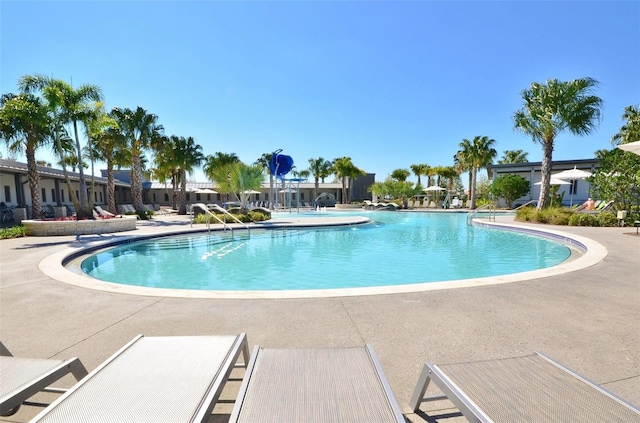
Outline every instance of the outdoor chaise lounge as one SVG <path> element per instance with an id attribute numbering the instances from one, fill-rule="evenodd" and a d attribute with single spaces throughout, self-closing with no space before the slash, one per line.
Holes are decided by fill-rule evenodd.
<path id="1" fill-rule="evenodd" d="M 237 336 L 187 336 L 149 337 L 137 336 L 34 418 L 31 422 L 139 422 L 207 422 L 233 367 L 246 366 L 249 352 L 245 333 Z M 243 353 L 244 363 L 235 364 Z"/>
<path id="2" fill-rule="evenodd" d="M 528 356 L 444 365 L 425 364 L 410 402 L 410 407 L 417 412 L 422 402 L 449 399 L 470 422 L 612 422 L 640 422 L 640 409 L 628 403 L 541 353 L 537 352 Z M 443 394 L 425 397 L 425 392 L 432 379 Z"/>
<path id="3" fill-rule="evenodd" d="M 59 393 L 65 391 L 58 388 L 52 388 L 51 385 L 68 374 L 71 374 L 78 380 L 87 375 L 87 371 L 78 358 L 73 358 L 65 360 L 14 357 L 0 341 L 0 416 L 9 416 L 15 414 L 23 403 L 37 405 L 41 404 L 25 402 L 37 393 L 42 391 Z"/>
<path id="4" fill-rule="evenodd" d="M 252 355 L 229 422 L 273 423 L 302 422 L 339 422 L 343 423 L 354 422 L 406 422 L 393 395 L 372 347 L 368 345 L 364 347 L 301 349 L 264 349 L 256 346 Z"/>

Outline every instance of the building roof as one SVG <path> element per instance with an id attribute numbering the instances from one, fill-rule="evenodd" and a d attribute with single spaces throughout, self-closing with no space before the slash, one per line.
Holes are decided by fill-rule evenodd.
<path id="1" fill-rule="evenodd" d="M 0 172 L 7 173 L 12 173 L 27 174 L 28 172 L 27 165 L 28 164 L 12 160 L 0 159 Z M 64 173 L 62 170 L 44 166 L 37 166 L 38 173 L 42 179 L 64 179 Z M 79 181 L 79 173 L 67 171 L 70 179 L 74 181 Z M 102 184 L 107 184 L 107 178 L 95 176 L 95 182 Z M 129 187 L 131 184 L 115 179 L 115 185 Z M 89 174 L 85 174 L 86 180 L 91 180 L 92 176 Z"/>

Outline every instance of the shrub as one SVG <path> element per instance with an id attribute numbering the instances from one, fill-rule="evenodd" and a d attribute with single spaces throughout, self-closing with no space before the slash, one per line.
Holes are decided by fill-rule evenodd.
<path id="1" fill-rule="evenodd" d="M 569 223 L 572 212 L 566 209 L 559 207 L 551 207 L 543 209 L 539 211 L 532 207 L 526 207 L 516 211 L 516 220 L 528 222 L 549 224 L 558 225 L 566 225 Z"/>
<path id="2" fill-rule="evenodd" d="M 251 221 L 256 222 L 265 221 L 270 219 L 270 215 L 261 211 L 253 210 L 252 210 L 248 212 L 248 217 L 249 217 Z"/>
<path id="3" fill-rule="evenodd" d="M 512 205 L 515 200 L 529 193 L 530 190 L 529 185 L 529 181 L 519 175 L 507 174 L 494 179 L 488 191 L 494 196 L 505 199 L 508 208 L 512 208 Z"/>
<path id="4" fill-rule="evenodd" d="M 8 239 L 27 236 L 25 234 L 25 230 L 24 226 L 20 225 L 19 226 L 15 226 L 13 227 L 0 229 L 0 239 Z"/>
<path id="5" fill-rule="evenodd" d="M 194 217 L 193 222 L 195 224 L 203 224 L 207 223 L 208 220 L 214 222 L 212 223 L 216 223 L 218 222 L 214 219 L 212 219 L 208 218 L 206 214 L 198 214 L 198 215 Z"/>
<path id="6" fill-rule="evenodd" d="M 596 215 L 591 214 L 587 213 L 578 213 L 573 214 L 569 220 L 569 226 L 599 226 Z"/>
<path id="7" fill-rule="evenodd" d="M 596 215 L 596 219 L 599 226 L 605 227 L 609 227 L 618 226 L 619 222 L 615 213 L 610 211 L 605 211 Z"/>
<path id="8" fill-rule="evenodd" d="M 533 222 L 536 213 L 536 209 L 534 207 L 528 206 L 520 209 L 516 211 L 516 221 Z"/>
<path id="9" fill-rule="evenodd" d="M 234 217 L 244 223 L 256 222 L 268 220 L 270 219 L 270 215 L 266 213 L 256 210 L 251 210 L 244 214 L 233 214 Z M 208 220 L 212 224 L 220 224 L 220 222 L 214 218 L 210 217 L 206 214 L 203 213 L 196 216 L 193 221 L 194 224 L 205 224 Z M 228 216 L 223 213 L 215 213 L 216 217 L 224 222 L 231 224 L 237 222 L 236 220 Z"/>

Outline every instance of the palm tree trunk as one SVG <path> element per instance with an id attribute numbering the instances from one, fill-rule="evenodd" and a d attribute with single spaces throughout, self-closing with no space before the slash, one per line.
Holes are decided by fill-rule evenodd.
<path id="1" fill-rule="evenodd" d="M 176 211 L 178 208 L 179 201 L 178 200 L 178 192 L 177 190 L 178 186 L 177 173 L 174 171 L 172 171 L 171 180 L 172 178 L 172 204 L 171 208 Z M 184 190 L 183 192 L 182 196 L 183 194 L 184 196 Z"/>
<path id="2" fill-rule="evenodd" d="M 88 200 L 87 187 L 82 164 L 82 151 L 79 139 L 77 124 L 75 120 L 73 121 L 76 148 L 76 152 L 78 159 L 79 187 L 79 204 L 80 208 L 75 211 L 79 219 L 84 218 L 93 218 L 93 212 Z"/>
<path id="3" fill-rule="evenodd" d="M 184 170 L 179 171 L 179 176 L 181 184 L 181 189 L 178 194 L 179 210 L 178 214 L 183 215 L 187 215 L 186 200 L 186 194 L 185 196 L 186 188 L 186 171 Z"/>
<path id="4" fill-rule="evenodd" d="M 537 207 L 537 210 L 540 210 L 548 206 L 549 200 L 550 179 L 551 175 L 552 167 L 552 161 L 553 141 L 549 142 L 543 142 L 543 157 L 541 165 L 541 176 L 542 180 L 540 194 Z"/>
<path id="5" fill-rule="evenodd" d="M 26 150 L 26 154 L 28 173 L 28 178 L 32 203 L 32 219 L 40 219 L 42 216 L 41 200 L 40 196 L 39 179 L 39 174 L 37 170 L 35 155 L 35 149 L 32 143 L 27 143 Z"/>
<path id="6" fill-rule="evenodd" d="M 272 204 L 274 203 L 274 178 L 272 174 L 270 172 L 269 180 L 270 178 L 270 184 L 269 199 L 269 203 L 268 208 L 272 208 Z"/>
<path id="7" fill-rule="evenodd" d="M 470 209 L 472 210 L 476 208 L 476 185 L 477 173 L 477 169 L 478 168 L 474 167 L 471 171 L 470 193 Z"/>
<path id="8" fill-rule="evenodd" d="M 141 170 L 140 155 L 134 151 L 132 155 L 132 168 L 130 174 L 131 178 L 131 182 L 132 202 L 136 212 L 143 213 L 144 209 L 142 197 L 142 193 Z"/>
<path id="9" fill-rule="evenodd" d="M 117 214 L 115 202 L 115 184 L 114 179 L 113 164 L 111 160 L 107 160 L 107 204 L 108 202 L 107 208 L 110 213 Z"/>

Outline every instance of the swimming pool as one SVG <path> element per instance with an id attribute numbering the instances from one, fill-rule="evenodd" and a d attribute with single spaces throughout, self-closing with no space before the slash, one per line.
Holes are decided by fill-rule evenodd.
<path id="1" fill-rule="evenodd" d="M 556 266 L 571 256 L 571 249 L 562 243 L 529 234 L 467 225 L 465 213 L 425 213 L 357 212 L 373 220 L 371 224 L 332 228 L 252 230 L 250 236 L 237 232 L 232 238 L 229 233 L 209 233 L 187 234 L 125 244 L 99 252 L 83 260 L 80 268 L 87 274 L 99 280 L 137 286 L 185 290 L 242 291 L 270 291 L 354 288 L 427 283 L 505 275 Z"/>

